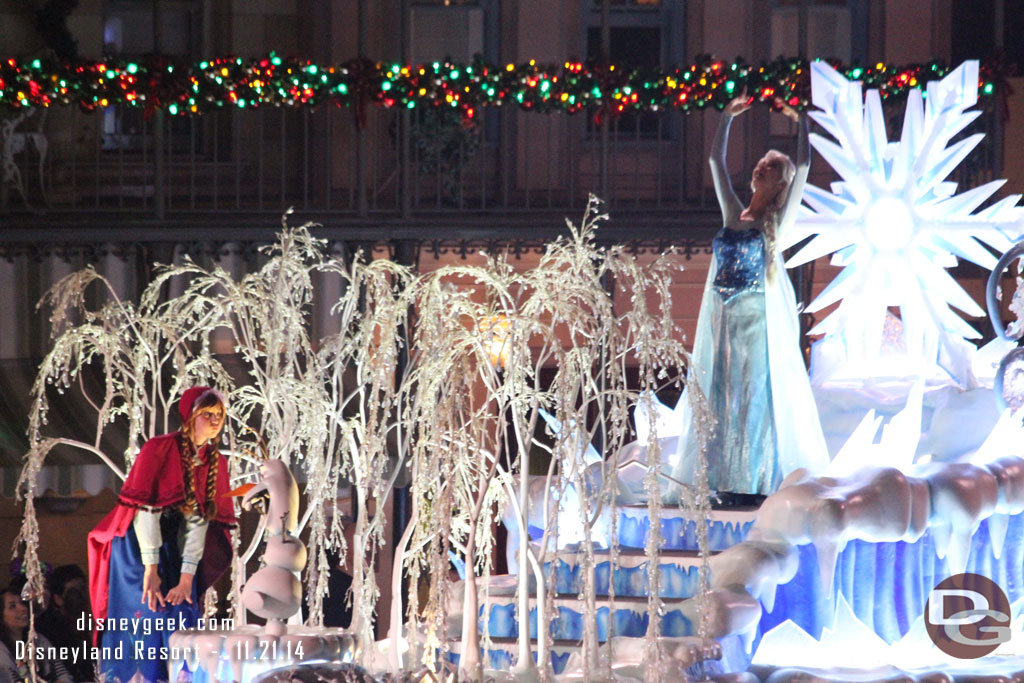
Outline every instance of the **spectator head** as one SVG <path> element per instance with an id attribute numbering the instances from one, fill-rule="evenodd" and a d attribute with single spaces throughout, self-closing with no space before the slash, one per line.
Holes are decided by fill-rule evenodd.
<path id="1" fill-rule="evenodd" d="M 21 590 L 24 585 L 24 581 L 15 580 L 2 592 L 2 622 L 4 635 L 12 639 L 21 638 L 28 626 L 29 620 L 29 610 L 27 602 L 21 599 Z"/>
<path id="2" fill-rule="evenodd" d="M 77 565 L 70 564 L 57 567 L 48 578 L 54 606 L 59 610 L 77 618 L 83 606 L 88 607 L 86 600 L 87 590 L 87 581 L 84 571 Z"/>

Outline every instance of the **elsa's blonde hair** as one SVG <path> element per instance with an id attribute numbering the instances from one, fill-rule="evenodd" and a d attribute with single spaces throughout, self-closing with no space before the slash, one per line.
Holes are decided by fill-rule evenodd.
<path id="1" fill-rule="evenodd" d="M 790 189 L 796 174 L 796 165 L 789 156 L 777 150 L 773 149 L 767 152 L 762 159 L 777 160 L 781 161 L 781 181 L 784 185 L 766 211 L 763 222 L 766 247 L 766 278 L 774 274 L 777 245 L 777 230 L 780 219 L 780 214 L 788 199 Z M 750 186 L 753 190 L 753 178 Z"/>

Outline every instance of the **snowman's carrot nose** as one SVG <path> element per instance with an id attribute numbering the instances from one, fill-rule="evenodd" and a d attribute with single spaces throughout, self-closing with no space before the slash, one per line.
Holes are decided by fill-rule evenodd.
<path id="1" fill-rule="evenodd" d="M 243 496 L 249 491 L 257 485 L 253 483 L 248 483 L 240 486 L 222 495 L 224 497 L 236 497 Z"/>

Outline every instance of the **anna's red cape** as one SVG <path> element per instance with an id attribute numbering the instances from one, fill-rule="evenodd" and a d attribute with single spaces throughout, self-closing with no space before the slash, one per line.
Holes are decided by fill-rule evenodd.
<path id="1" fill-rule="evenodd" d="M 94 619 L 106 619 L 109 597 L 109 562 L 113 539 L 125 536 L 138 509 L 159 510 L 180 506 L 185 500 L 184 479 L 181 452 L 181 433 L 173 433 L 151 439 L 144 444 L 134 463 L 122 488 L 117 506 L 93 529 L 88 538 L 89 584 Z M 197 595 L 201 594 L 219 578 L 230 564 L 232 553 L 229 530 L 236 522 L 232 499 L 227 495 L 230 489 L 226 459 L 216 456 L 217 475 L 215 503 L 217 507 L 216 517 L 210 523 L 206 534 L 204 552 L 196 577 Z M 195 468 L 196 498 L 201 510 L 206 508 L 206 483 L 210 468 L 208 451 L 204 449 L 200 454 L 202 463 Z"/>

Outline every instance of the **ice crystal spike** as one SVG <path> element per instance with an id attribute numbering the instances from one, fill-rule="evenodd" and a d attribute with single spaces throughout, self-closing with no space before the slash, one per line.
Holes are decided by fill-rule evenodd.
<path id="1" fill-rule="evenodd" d="M 812 314 L 839 301 L 839 306 L 811 332 L 825 334 L 826 348 L 838 349 L 846 362 L 858 365 L 863 376 L 878 373 L 886 308 L 899 307 L 908 359 L 925 359 L 921 371 L 929 376 L 945 361 L 945 371 L 961 382 L 967 381 L 964 364 L 947 361 L 964 353 L 961 340 L 980 336 L 952 308 L 976 317 L 984 313 L 947 271 L 960 257 L 990 269 L 996 261 L 986 246 L 1002 252 L 1024 228 L 1024 210 L 1013 201 L 1002 201 L 978 211 L 1003 183 L 994 181 L 958 194 L 948 178 L 984 137 L 977 133 L 952 142 L 980 113 L 967 110 L 977 103 L 978 63 L 969 60 L 941 80 L 929 82 L 927 99 L 914 89 L 908 96 L 901 137 L 890 142 L 878 91 L 869 91 L 862 99 L 860 83 L 849 81 L 822 61 L 811 65 L 813 103 L 821 109 L 810 115 L 831 136 L 811 135 L 811 143 L 842 179 L 828 191 L 808 185 L 804 197 L 807 207 L 780 247 L 786 248 L 809 236 L 814 237 L 786 263 L 789 268 L 832 254 L 832 264 L 844 269 L 806 309 Z"/>

